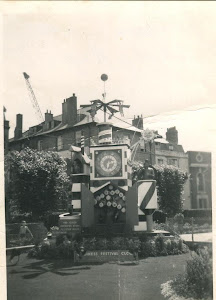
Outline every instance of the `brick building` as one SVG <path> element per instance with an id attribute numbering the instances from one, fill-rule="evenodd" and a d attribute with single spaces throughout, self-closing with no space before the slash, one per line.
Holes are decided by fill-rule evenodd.
<path id="1" fill-rule="evenodd" d="M 54 117 L 50 110 L 45 113 L 45 121 L 37 125 L 30 127 L 27 131 L 23 132 L 22 126 L 23 118 L 22 114 L 17 114 L 16 121 L 16 127 L 14 133 L 14 138 L 9 140 L 9 150 L 15 150 L 19 151 L 26 147 L 28 147 L 39 150 L 51 151 L 58 151 L 63 153 L 69 149 L 70 145 L 80 146 L 81 142 L 81 135 L 83 135 L 85 143 L 84 145 L 86 154 L 89 154 L 89 149 L 90 145 L 98 144 L 98 128 L 97 126 L 98 120 L 93 118 L 86 108 L 77 109 L 77 98 L 74 93 L 73 96 L 63 101 L 62 106 L 62 114 Z M 122 122 L 114 123 L 112 130 L 113 142 L 121 143 L 121 141 L 126 141 L 131 145 L 139 141 L 143 128 L 143 118 L 138 116 L 132 120 L 132 124 L 131 126 L 127 123 Z M 145 149 L 142 146 L 136 153 L 136 160 L 143 160 L 148 157 L 148 144 Z"/>
<path id="2" fill-rule="evenodd" d="M 206 152 L 188 151 L 189 165 L 190 180 L 191 206 L 192 209 L 202 209 L 211 208 L 212 206 L 211 173 L 211 152 Z"/>

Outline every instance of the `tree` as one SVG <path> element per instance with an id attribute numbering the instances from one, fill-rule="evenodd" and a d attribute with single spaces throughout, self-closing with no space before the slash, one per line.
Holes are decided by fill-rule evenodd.
<path id="1" fill-rule="evenodd" d="M 48 213 L 55 211 L 60 206 L 67 203 L 67 194 L 69 182 L 69 179 L 66 172 L 66 162 L 55 152 L 36 151 L 29 148 L 26 148 L 20 152 L 14 151 L 8 154 L 5 159 L 5 170 L 10 173 L 9 177 L 10 177 L 7 190 L 6 198 L 9 202 L 11 207 L 16 209 L 23 213 L 31 213 L 33 218 L 36 219 L 40 216 L 44 216 Z"/>
<path id="2" fill-rule="evenodd" d="M 182 196 L 184 188 L 184 185 L 188 177 L 187 173 L 176 167 L 171 165 L 155 165 L 154 167 L 157 171 L 157 177 L 158 197 L 159 209 L 161 210 L 169 216 L 173 216 L 177 213 L 181 212 L 183 208 L 183 201 Z M 144 171 L 144 167 L 142 163 L 135 163 L 132 165 L 133 173 L 133 180 L 135 181 L 143 179 Z"/>

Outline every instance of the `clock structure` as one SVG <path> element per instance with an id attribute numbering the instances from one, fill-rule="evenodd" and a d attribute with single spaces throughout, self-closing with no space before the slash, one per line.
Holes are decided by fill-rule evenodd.
<path id="1" fill-rule="evenodd" d="M 99 150 L 95 151 L 95 176 L 96 178 L 103 177 L 122 177 L 122 150 L 120 149 L 114 149 L 112 150 Z"/>

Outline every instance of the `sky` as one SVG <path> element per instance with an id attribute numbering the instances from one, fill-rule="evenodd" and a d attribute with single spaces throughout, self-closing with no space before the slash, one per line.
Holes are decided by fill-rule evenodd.
<path id="1" fill-rule="evenodd" d="M 124 114 L 130 124 L 134 115 L 144 115 L 144 128 L 156 129 L 163 135 L 168 127 L 176 126 L 179 132 L 179 141 L 186 150 L 213 151 L 216 128 L 214 120 L 216 116 L 216 17 L 216 2 L 164 2 L 141 2 L 117 1 L 97 2 L 84 1 L 74 2 L 40 2 L 34 1 L 32 3 L 20 2 L 9 2 L 1 4 L 2 18 L 2 45 L 3 103 L 7 110 L 6 116 L 10 123 L 10 137 L 13 137 L 17 112 L 23 114 L 23 122 L 24 130 L 38 122 L 22 73 L 27 72 L 30 76 L 30 80 L 42 113 L 49 109 L 55 115 L 61 114 L 61 102 L 75 92 L 79 104 L 86 104 L 95 99 L 102 99 L 103 83 L 99 77 L 105 72 L 108 76 L 106 84 L 107 100 L 120 99 L 131 106 Z"/>

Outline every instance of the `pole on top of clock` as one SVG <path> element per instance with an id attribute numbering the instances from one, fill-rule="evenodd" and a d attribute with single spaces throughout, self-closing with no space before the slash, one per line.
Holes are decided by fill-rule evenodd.
<path id="1" fill-rule="evenodd" d="M 104 93 L 102 94 L 103 98 L 103 102 L 105 103 L 106 99 L 106 94 L 105 85 L 105 81 L 108 80 L 108 76 L 106 74 L 102 74 L 101 77 L 101 79 L 104 83 Z M 104 107 L 104 122 L 106 122 L 106 104 Z"/>

